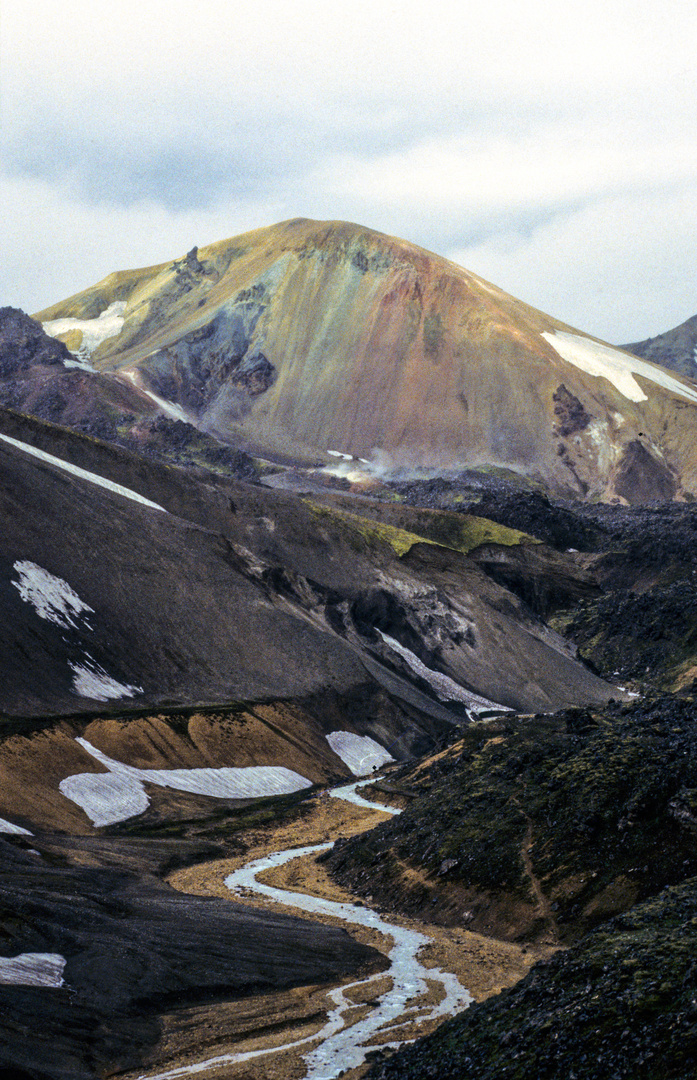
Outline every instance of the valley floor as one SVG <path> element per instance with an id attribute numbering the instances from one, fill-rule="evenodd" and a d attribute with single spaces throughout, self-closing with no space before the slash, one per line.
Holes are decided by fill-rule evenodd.
<path id="1" fill-rule="evenodd" d="M 302 1057 L 313 1045 L 287 1046 L 321 1031 L 332 1006 L 329 996 L 333 986 L 312 986 L 245 999 L 241 1002 L 176 1010 L 164 1015 L 161 1041 L 152 1054 L 153 1068 L 127 1073 L 128 1079 L 191 1075 L 206 1059 L 266 1050 L 270 1052 L 248 1060 L 203 1067 L 199 1074 L 204 1077 L 222 1076 L 250 1080 L 299 1080 L 307 1074 Z M 355 805 L 322 792 L 312 800 L 312 812 L 280 826 L 253 831 L 242 838 L 247 846 L 244 858 L 222 859 L 175 871 L 168 882 L 183 893 L 231 898 L 226 879 L 240 867 L 276 851 L 330 842 L 368 830 L 387 817 L 385 811 Z M 456 976 L 478 1002 L 517 982 L 537 960 L 551 951 L 547 946 L 532 947 L 497 941 L 462 929 L 437 926 L 389 914 L 389 924 L 425 935 L 429 943 L 419 951 L 418 958 L 425 969 L 437 967 Z M 366 902 L 334 883 L 312 853 L 260 874 L 257 880 L 279 888 L 365 909 Z M 393 981 L 388 970 L 346 992 L 353 1005 L 347 1018 L 348 1025 L 363 1020 Z M 433 1030 L 438 1020 L 394 1017 L 400 1033 L 389 1036 L 409 1040 Z M 366 926 L 350 925 L 352 935 L 386 954 L 392 943 L 388 936 Z M 245 890 L 235 890 L 235 899 L 271 911 L 289 908 Z M 434 978 L 420 1005 L 433 1007 L 443 996 L 443 987 Z M 367 1063 L 341 1073 L 349 1080 L 366 1075 Z M 371 1058 L 379 1055 L 380 1034 L 373 1038 Z M 331 915 L 317 915 L 315 920 L 340 925 Z M 328 1069 L 326 1077 L 340 1074 Z"/>

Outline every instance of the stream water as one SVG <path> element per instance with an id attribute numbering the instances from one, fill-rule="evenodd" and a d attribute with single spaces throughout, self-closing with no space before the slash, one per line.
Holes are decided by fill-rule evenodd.
<path id="1" fill-rule="evenodd" d="M 274 1048 L 222 1055 L 150 1076 L 147 1080 L 172 1080 L 312 1044 L 303 1056 L 306 1080 L 334 1080 L 342 1071 L 362 1065 L 368 1052 L 379 1047 L 395 1047 L 415 1036 L 399 1031 L 408 1024 L 447 1016 L 471 1003 L 472 997 L 455 976 L 436 967 L 426 968 L 418 961 L 418 952 L 430 941 L 425 935 L 387 922 L 375 911 L 367 907 L 333 901 L 264 884 L 257 880 L 257 874 L 303 856 L 327 850 L 333 845 L 326 843 L 274 853 L 250 863 L 229 875 L 225 883 L 232 892 L 251 891 L 287 906 L 316 915 L 336 917 L 346 922 L 368 927 L 393 939 L 387 954 L 391 964 L 389 970 L 332 990 L 328 995 L 332 1005 L 323 1028 L 315 1034 Z M 370 1012 L 353 1024 L 347 1014 L 356 1006 L 349 993 L 383 979 L 386 974 L 391 977 L 392 985 L 373 1002 Z M 398 810 L 363 799 L 356 789 L 372 782 L 372 778 L 333 789 L 329 795 L 396 815 Z M 439 988 L 434 995 L 434 983 Z"/>

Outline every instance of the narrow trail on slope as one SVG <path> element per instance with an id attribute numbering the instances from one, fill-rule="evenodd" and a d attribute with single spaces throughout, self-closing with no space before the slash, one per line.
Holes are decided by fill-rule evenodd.
<path id="1" fill-rule="evenodd" d="M 524 865 L 525 871 L 534 893 L 537 902 L 538 910 L 556 944 L 560 944 L 555 916 L 549 900 L 542 887 L 541 883 L 534 870 L 530 852 L 533 846 L 533 821 L 520 805 L 518 799 L 511 799 L 526 820 L 526 833 L 521 845 L 520 855 Z"/>

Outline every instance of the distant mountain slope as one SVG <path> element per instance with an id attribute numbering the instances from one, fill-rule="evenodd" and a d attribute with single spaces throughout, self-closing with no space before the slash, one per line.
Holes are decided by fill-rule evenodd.
<path id="1" fill-rule="evenodd" d="M 300 219 L 252 232 L 212 245 L 165 265 L 112 274 L 95 286 L 38 314 L 44 325 L 75 349 L 87 349 L 93 366 L 136 387 L 206 431 L 246 449 L 300 461 L 327 461 L 326 451 L 339 451 L 395 468 L 424 467 L 438 471 L 487 461 L 538 478 L 557 492 L 636 503 L 662 501 L 697 489 L 697 387 L 651 364 L 599 342 L 530 307 L 456 265 L 411 244 L 351 224 Z"/>
<path id="2" fill-rule="evenodd" d="M 417 735 L 462 715 L 470 693 L 508 707 L 542 708 L 607 698 L 613 690 L 573 659 L 571 648 L 464 554 L 473 546 L 498 539 L 503 544 L 530 542 L 521 534 L 492 525 L 488 531 L 459 515 L 444 544 L 425 535 L 415 511 L 398 527 L 283 493 L 212 477 L 208 481 L 53 426 L 0 411 L 0 494 L 5 512 L 0 555 L 0 710 L 15 716 L 88 711 L 99 701 L 127 702 L 135 706 L 280 699 L 347 698 L 359 690 L 376 700 L 361 711 L 363 716 L 394 714 L 384 734 L 391 747 L 413 748 Z"/>
<path id="3" fill-rule="evenodd" d="M 624 345 L 621 348 L 647 360 L 673 370 L 691 379 L 697 379 L 697 314 L 669 331 L 641 342 Z"/>

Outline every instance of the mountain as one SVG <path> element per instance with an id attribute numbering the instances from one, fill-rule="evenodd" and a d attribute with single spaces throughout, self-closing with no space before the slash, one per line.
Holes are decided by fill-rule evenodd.
<path id="1" fill-rule="evenodd" d="M 33 318 L 14 308 L 0 308 L 0 1073 L 7 1080 L 91 1080 L 108 1075 L 166 1077 L 221 1071 L 261 1080 L 274 1076 L 483 1076 L 685 1077 L 694 1075 L 696 978 L 693 957 L 697 861 L 697 624 L 694 384 L 546 317 L 461 269 L 413 246 L 352 225 L 293 221 L 202 249 L 166 265 L 121 273 Z M 390 1047 L 430 1032 L 427 1042 L 389 1057 Z M 436 1023 L 474 999 L 465 1013 L 435 1032 Z"/>
<path id="2" fill-rule="evenodd" d="M 622 349 L 653 363 L 678 372 L 682 375 L 694 381 L 697 377 L 697 316 L 693 316 L 672 330 L 641 342 L 624 345 Z"/>
<path id="3" fill-rule="evenodd" d="M 437 472 L 486 462 L 537 479 L 556 493 L 634 503 L 661 501 L 697 491 L 697 452 L 693 437 L 697 389 L 690 381 L 594 339 L 530 307 L 460 267 L 410 244 L 349 223 L 291 220 L 208 246 L 164 265 L 114 273 L 95 286 L 37 314 L 49 333 L 59 336 L 91 366 L 160 403 L 161 409 L 238 448 L 278 460 L 328 464 L 327 454 L 345 454 L 387 471 L 425 469 Z"/>

